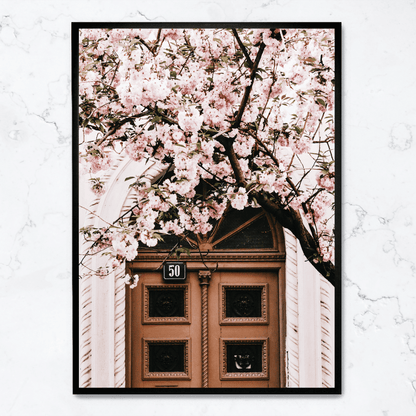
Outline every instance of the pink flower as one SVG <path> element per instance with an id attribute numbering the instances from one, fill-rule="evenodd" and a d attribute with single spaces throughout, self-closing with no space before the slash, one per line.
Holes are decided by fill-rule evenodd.
<path id="1" fill-rule="evenodd" d="M 131 290 L 137 286 L 140 276 L 138 275 L 131 276 L 128 274 L 126 274 L 121 280 L 127 285 L 129 285 Z"/>
<path id="2" fill-rule="evenodd" d="M 325 189 L 329 192 L 333 192 L 335 188 L 335 179 L 333 176 L 327 175 L 323 176 L 319 175 L 317 177 L 317 181 L 318 185 Z"/>
<path id="3" fill-rule="evenodd" d="M 183 131 L 192 133 L 197 134 L 201 127 L 204 119 L 203 115 L 200 115 L 198 110 L 194 106 L 186 111 L 181 111 L 178 115 L 178 119 L 179 125 Z"/>
<path id="4" fill-rule="evenodd" d="M 128 261 L 132 261 L 137 255 L 138 242 L 135 238 L 127 234 L 117 234 L 113 237 L 112 244 L 115 254 L 127 259 Z"/>
<path id="5" fill-rule="evenodd" d="M 245 188 L 240 187 L 237 193 L 233 193 L 229 195 L 230 200 L 231 202 L 231 206 L 235 209 L 239 210 L 243 210 L 247 204 L 248 200 L 248 196 L 246 192 Z"/>
<path id="6" fill-rule="evenodd" d="M 109 273 L 108 269 L 107 268 L 99 267 L 96 272 L 96 274 L 99 278 L 104 279 Z"/>
<path id="7" fill-rule="evenodd" d="M 91 189 L 95 195 L 99 196 L 100 197 L 105 194 L 106 190 L 104 182 L 103 182 L 98 178 L 94 178 L 89 180 L 93 183 L 92 184 Z"/>
<path id="8" fill-rule="evenodd" d="M 248 137 L 241 135 L 238 133 L 235 140 L 233 144 L 233 147 L 237 155 L 241 157 L 246 157 L 250 155 L 252 151 L 252 149 L 255 143 L 255 139 L 251 137 Z"/>
<path id="9" fill-rule="evenodd" d="M 287 29 L 278 42 L 270 29 L 240 30 L 239 34 L 253 60 L 258 53 L 260 41 L 266 45 L 260 61 L 258 75 L 252 82 L 249 68 L 242 65 L 245 60 L 231 31 L 214 29 L 163 29 L 158 39 L 158 29 L 125 29 L 103 30 L 82 30 L 79 53 L 81 117 L 84 121 L 80 159 L 86 173 L 93 174 L 119 165 L 124 155 L 135 161 L 150 161 L 160 166 L 170 166 L 170 172 L 153 183 L 140 183 L 136 177 L 129 200 L 134 206 L 131 228 L 103 233 L 91 249 L 91 254 L 112 248 L 108 269 L 113 270 L 127 260 L 136 258 L 139 240 L 148 246 L 157 246 L 158 234 L 181 234 L 188 230 L 197 233 L 209 232 L 211 218 L 220 219 L 229 203 L 234 209 L 243 210 L 249 203 L 248 190 L 236 185 L 236 176 L 227 155 L 229 137 L 239 161 L 243 179 L 257 190 L 273 194 L 285 204 L 301 211 L 301 203 L 307 203 L 308 212 L 307 219 L 318 235 L 320 251 L 316 261 L 333 261 L 333 236 L 330 219 L 333 215 L 334 168 L 330 160 L 335 138 L 333 114 L 334 86 L 333 32 L 327 29 L 311 30 Z M 252 88 L 238 127 L 234 123 L 248 85 Z M 92 190 L 98 197 L 105 193 L 105 184 L 98 178 L 90 182 Z M 196 194 L 201 178 L 212 182 L 212 187 L 202 198 Z M 312 137 L 321 142 L 329 143 L 329 150 L 312 142 Z M 322 160 L 326 161 L 316 177 L 315 173 Z M 221 137 L 213 138 L 218 132 L 226 132 Z M 100 276 L 105 274 L 107 269 L 101 269 Z"/>

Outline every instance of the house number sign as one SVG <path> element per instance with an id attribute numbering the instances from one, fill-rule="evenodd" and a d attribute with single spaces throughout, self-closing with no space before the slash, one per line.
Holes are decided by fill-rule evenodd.
<path id="1" fill-rule="evenodd" d="M 166 262 L 163 266 L 163 280 L 166 281 L 178 281 L 178 280 L 182 281 L 186 279 L 186 267 L 185 263 L 181 262 Z"/>

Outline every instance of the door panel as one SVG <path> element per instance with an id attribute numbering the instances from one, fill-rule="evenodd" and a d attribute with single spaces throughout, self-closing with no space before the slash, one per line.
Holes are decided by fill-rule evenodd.
<path id="1" fill-rule="evenodd" d="M 217 288 L 215 295 L 209 297 L 209 341 L 209 364 L 210 372 L 209 387 L 278 387 L 279 374 L 278 321 L 278 285 L 276 272 L 262 271 L 221 271 L 213 274 L 210 289 Z"/>
<path id="2" fill-rule="evenodd" d="M 188 283 L 172 284 L 163 284 L 161 272 L 140 272 L 140 284 L 131 293 L 131 378 L 132 387 L 148 388 L 191 387 L 200 387 L 201 373 L 201 362 L 194 357 L 201 357 L 201 313 L 198 301 L 200 289 L 196 272 L 188 273 Z"/>
<path id="3" fill-rule="evenodd" d="M 203 360 L 207 360 L 209 387 L 278 387 L 279 375 L 278 286 L 277 271 L 235 271 L 215 271 L 211 276 L 208 288 L 208 353 L 202 353 L 201 289 L 197 271 L 188 272 L 187 282 L 178 284 L 164 283 L 160 272 L 140 272 L 140 285 L 132 291 L 130 303 L 131 317 L 131 373 L 132 387 L 202 387 Z"/>

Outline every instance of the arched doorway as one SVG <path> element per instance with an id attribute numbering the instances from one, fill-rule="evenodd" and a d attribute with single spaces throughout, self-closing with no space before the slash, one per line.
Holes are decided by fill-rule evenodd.
<path id="1" fill-rule="evenodd" d="M 129 273 L 140 275 L 139 286 L 126 295 L 126 386 L 136 388 L 217 387 L 250 388 L 284 387 L 285 383 L 284 356 L 285 330 L 284 302 L 285 294 L 285 258 L 283 233 L 279 225 L 261 209 L 248 208 L 242 211 L 228 210 L 207 236 L 190 235 L 180 240 L 173 236 L 155 248 L 140 250 L 138 257 L 127 265 Z M 178 260 L 186 265 L 187 275 L 185 280 L 178 282 L 165 282 L 162 276 L 162 265 L 168 260 L 177 260 L 168 257 L 173 247 L 179 244 L 188 252 Z"/>
<path id="2" fill-rule="evenodd" d="M 278 273 L 279 335 L 279 370 L 281 387 L 332 387 L 334 382 L 334 291 L 327 281 L 316 272 L 303 255 L 296 239 L 293 235 L 268 219 L 271 229 L 274 233 L 273 248 L 217 249 L 206 254 L 203 265 L 199 252 L 191 250 L 191 257 L 180 259 L 186 261 L 189 271 L 206 269 L 205 264 L 212 270 L 219 266 L 215 273 L 224 270 L 243 270 L 247 271 L 270 270 Z M 80 387 L 111 387 L 122 388 L 131 386 L 131 296 L 140 289 L 145 271 L 157 271 L 167 255 L 166 250 L 141 250 L 137 260 L 127 265 L 130 270 L 137 270 L 141 276 L 139 287 L 130 290 L 124 282 L 125 268 L 120 268 L 105 279 L 101 279 L 90 276 L 79 281 L 80 371 Z M 129 192 L 129 186 L 123 177 L 145 174 L 150 178 L 157 178 L 164 173 L 164 167 L 145 161 L 138 166 L 129 159 L 120 158 L 120 165 L 105 178 L 109 189 L 103 198 L 87 198 L 88 194 L 83 195 L 81 204 L 94 211 L 87 215 L 82 209 L 79 222 L 85 226 L 92 225 L 96 227 L 104 226 L 102 219 L 117 218 L 128 210 L 134 198 Z M 93 270 L 101 265 L 102 256 L 88 259 L 88 264 Z M 210 290 L 214 286 L 211 277 Z M 208 299 L 213 299 L 209 292 Z"/>

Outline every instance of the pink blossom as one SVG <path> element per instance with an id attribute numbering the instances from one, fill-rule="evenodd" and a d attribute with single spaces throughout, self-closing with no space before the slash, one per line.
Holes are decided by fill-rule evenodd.
<path id="1" fill-rule="evenodd" d="M 108 269 L 103 267 L 99 267 L 96 272 L 96 274 L 99 278 L 103 279 L 104 278 L 109 274 L 109 270 Z"/>
<path id="2" fill-rule="evenodd" d="M 127 285 L 129 285 L 131 290 L 137 286 L 140 276 L 136 274 L 133 276 L 128 275 L 130 274 L 126 274 L 121 280 Z"/>
<path id="3" fill-rule="evenodd" d="M 117 234 L 113 237 L 112 244 L 115 254 L 127 259 L 129 261 L 133 260 L 137 255 L 138 242 L 133 236 L 126 234 Z"/>
<path id="4" fill-rule="evenodd" d="M 98 178 L 94 178 L 90 180 L 91 182 L 91 189 L 95 195 L 99 196 L 100 197 L 104 195 L 106 191 L 105 183 L 98 179 Z"/>
<path id="5" fill-rule="evenodd" d="M 318 185 L 323 188 L 327 190 L 329 192 L 333 192 L 335 188 L 335 179 L 333 175 L 322 175 L 318 174 L 316 180 Z"/>
<path id="6" fill-rule="evenodd" d="M 122 29 L 106 30 L 90 29 L 81 31 L 80 56 L 80 118 L 83 122 L 80 161 L 82 173 L 92 174 L 108 170 L 125 155 L 134 161 L 148 160 L 171 169 L 166 178 L 151 184 L 149 180 L 136 179 L 131 190 L 134 197 L 134 223 L 131 228 L 95 234 L 90 240 L 95 242 L 90 253 L 110 249 L 112 257 L 107 264 L 110 270 L 137 256 L 138 240 L 150 247 L 157 245 L 159 234 L 208 233 L 213 219 L 220 219 L 228 204 L 240 211 L 249 204 L 248 190 L 235 184 L 242 180 L 256 191 L 264 192 L 284 204 L 302 212 L 305 203 L 306 219 L 319 237 L 318 262 L 333 261 L 334 246 L 331 219 L 333 214 L 334 168 L 332 161 L 334 142 L 334 86 L 333 31 L 329 29 L 286 29 L 279 42 L 269 29 L 241 30 L 239 34 L 254 62 L 261 42 L 266 45 L 254 81 L 250 77 L 251 69 L 244 65 L 245 60 L 231 31 L 215 29 L 163 29 L 158 42 L 158 29 Z M 202 198 L 195 193 L 202 177 L 216 185 Z M 229 159 L 229 147 L 231 142 L 243 177 L 237 178 Z M 105 183 L 96 177 L 91 183 L 92 190 L 100 197 L 105 191 Z M 252 88 L 239 124 L 234 124 L 248 86 Z M 328 143 L 329 147 L 312 143 L 316 141 Z"/>
<path id="7" fill-rule="evenodd" d="M 245 188 L 240 187 L 236 193 L 233 193 L 229 194 L 229 197 L 231 202 L 231 206 L 236 209 L 238 210 L 242 210 L 246 207 L 248 200 L 248 196 L 246 192 Z"/>
<path id="8" fill-rule="evenodd" d="M 250 155 L 253 147 L 255 143 L 255 139 L 251 137 L 248 137 L 241 135 L 238 131 L 237 134 L 233 144 L 234 149 L 238 156 L 242 157 L 246 157 Z"/>
<path id="9" fill-rule="evenodd" d="M 110 169 L 112 162 L 112 158 L 109 151 L 105 151 L 101 148 L 97 146 L 91 146 L 86 149 L 86 153 L 79 155 L 85 159 L 86 170 L 94 174 L 100 171 Z"/>
<path id="10" fill-rule="evenodd" d="M 180 111 L 178 115 L 178 119 L 179 125 L 183 131 L 192 133 L 197 134 L 202 125 L 204 118 L 202 115 L 200 115 L 197 109 L 193 107 L 188 109 L 187 111 Z"/>
<path id="11" fill-rule="evenodd" d="M 111 268 L 114 269 L 115 269 L 120 266 L 121 263 L 119 259 L 115 258 L 113 258 L 110 263 Z"/>
<path id="12" fill-rule="evenodd" d="M 179 225 L 178 223 L 178 219 L 174 219 L 176 220 L 166 222 L 161 224 L 162 230 L 165 233 L 173 232 L 173 234 L 178 235 L 182 234 L 184 232 L 184 228 Z"/>

